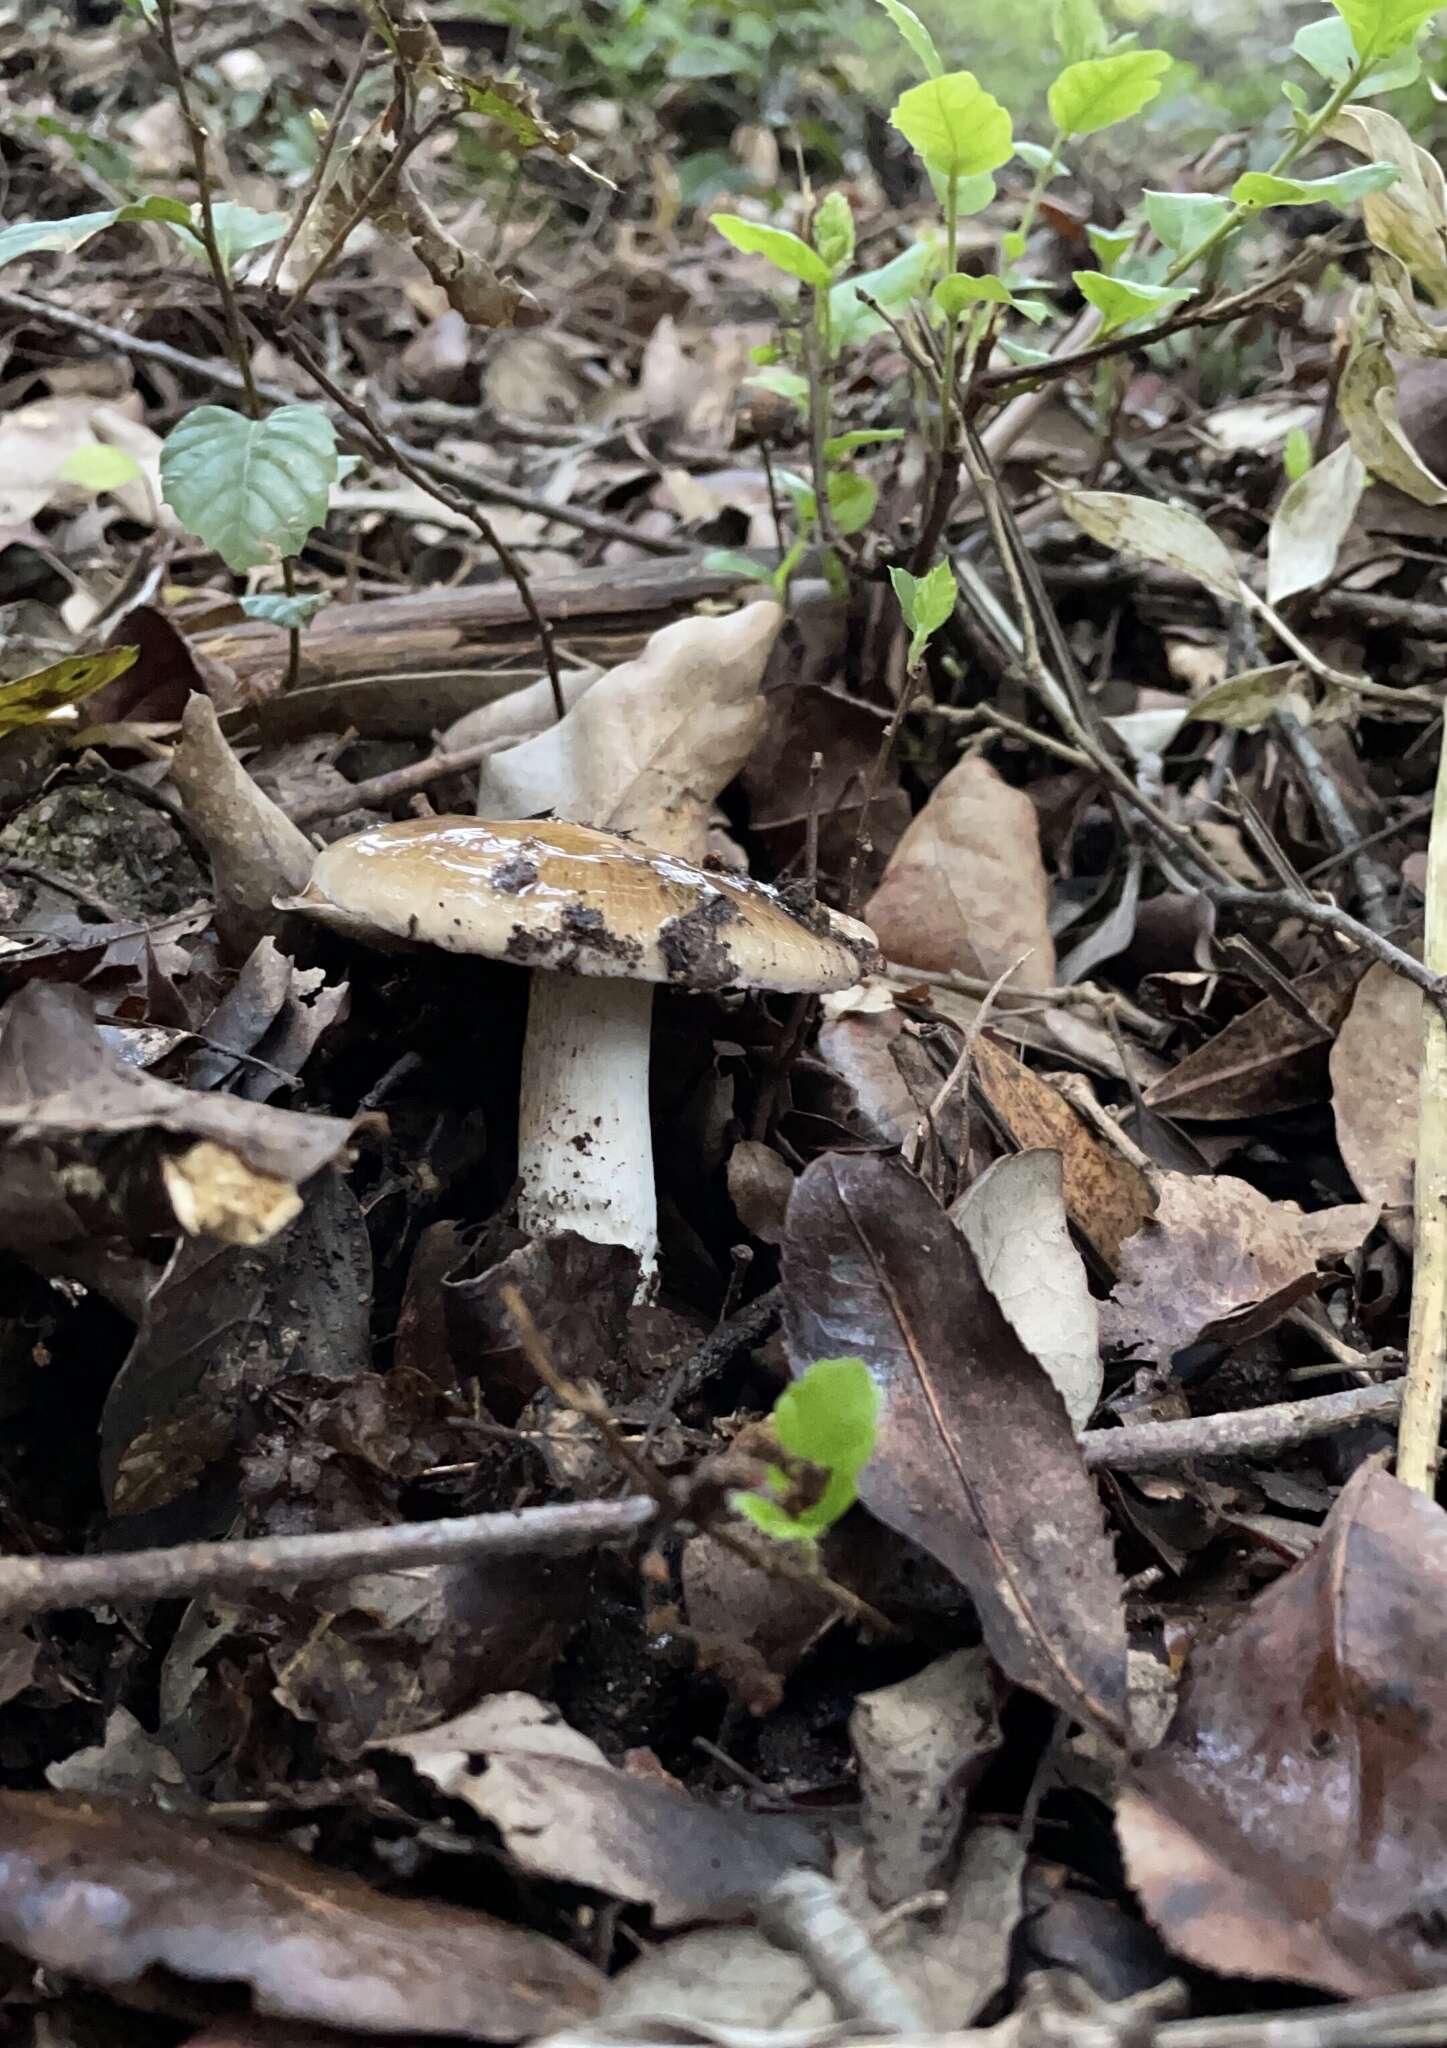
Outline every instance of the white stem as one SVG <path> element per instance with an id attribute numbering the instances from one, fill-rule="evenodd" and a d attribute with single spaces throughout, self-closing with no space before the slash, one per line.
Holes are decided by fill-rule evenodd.
<path id="1" fill-rule="evenodd" d="M 656 1271 L 657 1225 L 648 1085 L 653 987 L 644 981 L 586 977 L 545 970 L 533 970 L 521 1079 L 519 1146 L 521 1228 L 535 1235 L 570 1229 L 596 1242 L 624 1245 L 638 1253 L 645 1287 Z"/>

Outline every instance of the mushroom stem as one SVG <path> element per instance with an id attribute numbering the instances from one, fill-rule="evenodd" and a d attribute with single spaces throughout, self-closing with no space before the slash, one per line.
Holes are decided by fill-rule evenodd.
<path id="1" fill-rule="evenodd" d="M 646 981 L 533 971 L 521 1079 L 519 1145 L 521 1227 L 535 1236 L 570 1229 L 596 1242 L 624 1245 L 639 1255 L 644 1291 L 657 1271 L 657 1219 L 648 1087 L 653 987 Z"/>

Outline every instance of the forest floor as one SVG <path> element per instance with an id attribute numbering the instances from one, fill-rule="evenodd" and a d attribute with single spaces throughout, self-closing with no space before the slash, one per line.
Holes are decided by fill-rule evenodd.
<path id="1" fill-rule="evenodd" d="M 1413 19 L 1356 101 L 1340 93 L 1268 205 L 1234 183 L 1291 153 L 1286 119 L 1200 141 L 1201 104 L 1170 82 L 1141 131 L 1051 102 L 977 172 L 994 101 L 945 136 L 961 209 L 942 227 L 929 143 L 748 14 L 687 30 L 636 106 L 618 68 L 663 61 L 642 44 L 563 58 L 463 10 L 207 7 L 138 0 L 0 33 L 0 1144 L 0 2022 L 15 2042 L 249 2048 L 384 2038 L 796 2048 L 856 2037 L 1100 2048 L 1318 2048 L 1447 2040 L 1447 1519 L 1433 1497 L 1447 1265 L 1447 820 L 1432 830 L 1447 619 L 1445 188 L 1402 124 L 1425 6 L 1354 0 L 1343 20 Z M 603 1170 L 645 1214 L 627 1246 L 533 1183 L 541 984 L 652 975 L 651 1112 Z M 627 1123 L 622 1060 L 602 1021 L 548 1102 L 577 1159 Z M 555 819 L 616 835 L 604 867 L 658 867 L 671 923 L 637 938 Z M 408 823 L 435 862 L 400 910 L 322 849 Z M 1085 5 L 1058 10 L 1077 60 L 1152 98 L 1166 59 L 1099 41 Z M 945 95 L 905 17 L 884 69 Z M 487 882 L 464 826 L 519 820 Z"/>

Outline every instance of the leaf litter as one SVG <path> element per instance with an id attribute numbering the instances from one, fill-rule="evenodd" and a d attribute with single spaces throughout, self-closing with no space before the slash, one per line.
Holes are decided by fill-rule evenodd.
<path id="1" fill-rule="evenodd" d="M 1114 143 L 1170 160 L 1175 102 L 1163 52 L 1115 45 L 1093 5 L 1055 9 L 1056 62 L 1010 106 L 894 0 L 873 28 L 907 64 L 894 126 L 873 55 L 827 62 L 786 8 L 764 61 L 743 18 L 581 45 L 566 15 L 506 30 L 389 0 L 321 40 L 279 16 L 254 51 L 174 10 L 230 301 L 204 258 L 196 158 L 165 47 L 172 4 L 43 16 L 6 174 L 6 417 L 0 425 L 0 1393 L 7 1429 L 0 1591 L 53 1584 L 3 1625 L 0 1925 L 10 2014 L 38 2040 L 448 2038 L 804 2043 L 896 2028 L 997 2041 L 1169 2041 L 1177 2017 L 1254 2044 L 1302 1991 L 1363 2003 L 1310 2015 L 1312 2045 L 1389 2038 L 1382 1998 L 1440 1995 L 1442 1510 L 1382 1470 L 1434 1214 L 1421 1080 L 1431 764 L 1441 648 L 1442 123 L 1424 99 L 1420 140 L 1371 96 L 1413 81 L 1427 9 L 1355 0 L 1299 36 L 1292 62 L 1317 106 L 1375 37 L 1368 89 L 1330 114 L 1339 163 L 1149 193 L 1140 237 Z M 705 877 L 690 961 L 726 939 L 729 874 L 765 881 L 801 926 L 860 916 L 860 981 L 820 1002 L 742 988 L 652 998 L 650 1097 L 660 1281 L 618 1245 L 517 1229 L 519 1086 L 530 979 L 517 965 L 358 950 L 289 912 L 325 842 L 428 811 L 607 827 Z M 971 401 L 953 437 L 908 395 L 937 390 L 947 320 Z M 807 119 L 812 216 L 762 115 Z M 462 1527 L 477 1550 L 366 1556 L 350 1545 Z M 1231 217 L 1204 299 L 1172 266 Z M 1366 246 L 1297 232 L 1344 206 Z M 1051 160 L 1030 92 L 1068 137 Z M 944 278 L 943 194 L 962 268 Z"/>

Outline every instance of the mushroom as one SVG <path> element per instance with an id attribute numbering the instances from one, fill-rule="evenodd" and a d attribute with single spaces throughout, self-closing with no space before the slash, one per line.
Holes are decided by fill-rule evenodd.
<path id="1" fill-rule="evenodd" d="M 656 1269 L 657 1228 L 648 1089 L 653 984 L 697 991 L 824 992 L 854 985 L 878 952 L 868 927 L 818 907 L 796 916 L 768 886 L 701 867 L 610 833 L 566 822 L 502 822 L 442 817 L 393 822 L 335 841 L 319 855 L 304 894 L 286 904 L 373 945 L 411 942 L 503 960 L 533 970 L 522 1068 L 519 1124 L 520 1222 L 533 1235 L 565 1230 L 636 1251 L 645 1289 Z"/>

